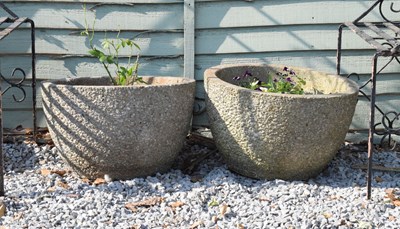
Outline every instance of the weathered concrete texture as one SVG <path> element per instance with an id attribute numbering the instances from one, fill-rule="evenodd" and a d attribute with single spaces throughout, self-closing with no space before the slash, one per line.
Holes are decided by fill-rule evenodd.
<path id="1" fill-rule="evenodd" d="M 268 71 L 280 71 L 284 66 L 262 65 L 222 65 L 205 70 L 205 85 L 208 97 L 206 103 L 212 132 L 218 148 L 224 157 L 230 169 L 248 177 L 268 179 L 303 180 L 318 175 L 332 159 L 343 142 L 352 119 L 357 101 L 358 87 L 354 82 L 345 78 L 313 71 L 309 69 L 293 68 L 295 72 L 306 80 L 305 91 L 312 91 L 316 89 L 325 93 L 318 95 L 294 95 L 258 92 L 234 85 L 233 77 L 241 75 L 248 69 L 253 75 L 262 79 L 266 76 Z"/>
<path id="2" fill-rule="evenodd" d="M 104 78 L 78 78 L 48 82 L 44 83 L 42 88 L 44 110 L 51 135 L 62 156 L 78 174 L 91 178 L 101 177 L 106 174 L 113 179 L 129 179 L 167 171 L 171 166 L 182 146 L 190 127 L 195 89 L 195 81 L 178 77 L 143 77 L 150 84 L 139 86 L 109 86 L 109 78 Z"/>

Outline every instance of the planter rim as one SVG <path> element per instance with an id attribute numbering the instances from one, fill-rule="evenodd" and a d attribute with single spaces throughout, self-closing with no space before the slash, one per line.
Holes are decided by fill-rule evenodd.
<path id="1" fill-rule="evenodd" d="M 205 70 L 204 75 L 204 80 L 206 85 L 205 90 L 209 90 L 207 85 L 210 80 L 216 81 L 226 87 L 234 88 L 235 90 L 239 90 L 243 92 L 252 93 L 264 94 L 269 96 L 284 97 L 312 98 L 317 98 L 322 97 L 320 98 L 333 97 L 341 97 L 345 95 L 351 95 L 359 93 L 359 88 L 358 84 L 353 81 L 349 79 L 338 75 L 330 74 L 321 71 L 317 71 L 310 68 L 299 67 L 295 66 L 290 66 L 294 68 L 299 68 L 324 75 L 330 77 L 337 78 L 347 83 L 350 90 L 345 92 L 338 93 L 332 94 L 305 94 L 301 95 L 295 94 L 285 94 L 268 92 L 264 92 L 253 90 L 236 85 L 225 81 L 221 79 L 217 76 L 218 71 L 229 68 L 250 67 L 274 67 L 283 68 L 285 65 L 269 64 L 241 63 L 239 64 L 224 64 L 211 67 Z"/>
<path id="2" fill-rule="evenodd" d="M 144 85 L 146 84 L 136 85 L 127 85 L 123 86 L 119 85 L 105 85 L 97 84 L 99 85 L 91 84 L 74 84 L 75 81 L 82 81 L 86 80 L 90 81 L 98 79 L 109 78 L 108 76 L 90 76 L 88 77 L 68 77 L 59 79 L 47 80 L 42 83 L 43 86 L 49 86 L 53 85 L 62 86 L 66 86 L 83 87 L 81 88 L 89 87 L 93 87 L 126 88 L 138 88 L 161 87 L 177 85 L 190 84 L 197 82 L 193 79 L 176 76 L 142 76 L 143 79 L 162 79 L 171 80 L 171 82 L 164 83 L 160 84 L 151 84 Z"/>

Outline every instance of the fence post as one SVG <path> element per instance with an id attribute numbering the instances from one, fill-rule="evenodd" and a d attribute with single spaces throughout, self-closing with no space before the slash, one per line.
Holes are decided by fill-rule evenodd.
<path id="1" fill-rule="evenodd" d="M 194 71 L 195 49 L 195 0 L 184 0 L 184 77 L 192 79 L 194 79 Z"/>

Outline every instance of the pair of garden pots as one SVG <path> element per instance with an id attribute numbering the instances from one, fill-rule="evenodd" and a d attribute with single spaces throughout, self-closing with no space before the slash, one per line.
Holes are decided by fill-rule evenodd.
<path id="1" fill-rule="evenodd" d="M 306 82 L 304 91 L 317 90 L 324 93 L 315 95 L 295 95 L 259 92 L 238 86 L 232 78 L 250 70 L 255 78 L 263 79 L 271 71 L 279 71 L 283 66 L 267 65 L 221 65 L 205 70 L 204 83 L 207 94 L 206 105 L 213 137 L 219 150 L 230 169 L 245 176 L 261 179 L 303 180 L 318 175 L 330 162 L 343 142 L 352 119 L 357 101 L 358 87 L 356 83 L 345 78 L 302 68 L 293 68 Z M 180 150 L 190 129 L 196 81 L 179 77 L 143 77 L 148 84 L 139 86 L 109 86 L 109 78 L 78 78 L 55 80 L 43 84 L 43 107 L 51 136 L 62 157 L 79 175 L 93 179 L 107 175 L 112 179 L 130 179 L 165 172 L 170 169 Z"/>

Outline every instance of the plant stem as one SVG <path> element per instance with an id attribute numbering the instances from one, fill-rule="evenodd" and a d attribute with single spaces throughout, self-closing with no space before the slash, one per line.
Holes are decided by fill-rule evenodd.
<path id="1" fill-rule="evenodd" d="M 114 85 L 118 85 L 114 78 L 112 76 L 108 68 L 105 63 L 102 63 L 107 72 L 109 77 L 111 80 L 113 84 Z"/>

